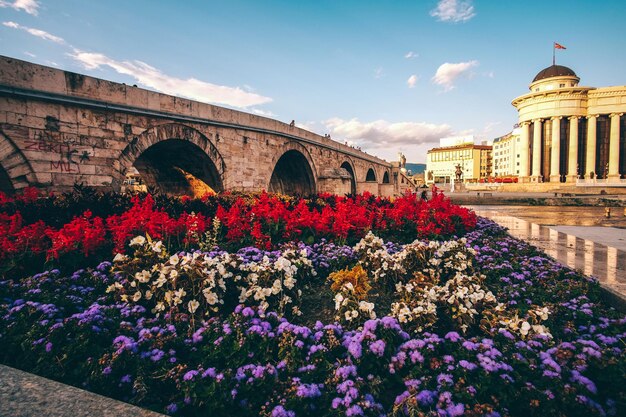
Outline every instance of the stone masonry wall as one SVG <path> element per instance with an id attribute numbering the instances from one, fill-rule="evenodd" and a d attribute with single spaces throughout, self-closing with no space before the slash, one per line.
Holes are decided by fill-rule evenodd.
<path id="1" fill-rule="evenodd" d="M 154 144 L 170 139 L 179 139 L 190 143 L 189 151 L 203 150 L 214 165 L 223 189 L 252 190 L 267 189 L 276 162 L 286 151 L 295 150 L 303 154 L 309 163 L 318 189 L 329 190 L 328 180 L 320 179 L 321 170 L 328 168 L 339 168 L 345 161 L 351 165 L 355 174 L 358 193 L 367 190 L 376 194 L 385 172 L 391 177 L 395 169 L 387 162 L 308 131 L 268 118 L 184 99 L 0 56 L 0 164 L 11 179 L 16 190 L 30 184 L 52 190 L 65 191 L 77 183 L 94 186 L 118 189 L 126 173 L 144 151 Z M 377 183 L 365 183 L 366 172 L 371 168 L 376 172 Z M 339 180 L 336 191 L 342 194 L 347 187 Z"/>

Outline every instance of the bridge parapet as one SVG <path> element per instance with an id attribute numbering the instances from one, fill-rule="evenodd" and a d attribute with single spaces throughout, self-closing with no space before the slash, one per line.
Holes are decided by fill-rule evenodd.
<path id="1" fill-rule="evenodd" d="M 10 183 L 17 189 L 29 184 L 60 191 L 70 188 L 75 182 L 118 189 L 132 167 L 154 185 L 172 183 L 189 174 L 218 189 L 262 190 L 267 189 L 290 192 L 334 191 L 338 193 L 367 191 L 378 194 L 400 193 L 402 187 L 395 174 L 398 169 L 388 162 L 331 139 L 280 121 L 253 114 L 155 92 L 135 87 L 0 56 L 0 175 L 0 185 Z M 343 167 L 350 178 L 346 187 L 346 178 L 327 174 Z"/>

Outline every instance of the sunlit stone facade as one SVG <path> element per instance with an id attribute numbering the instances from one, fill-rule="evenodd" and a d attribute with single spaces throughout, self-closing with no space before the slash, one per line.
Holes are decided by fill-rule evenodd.
<path id="1" fill-rule="evenodd" d="M 511 103 L 519 111 L 520 138 L 520 179 L 525 182 L 563 182 L 574 183 L 582 179 L 593 180 L 601 179 L 610 182 L 623 183 L 626 176 L 626 86 L 620 86 L 596 88 L 579 86 L 579 77 L 568 67 L 553 65 L 538 73 L 529 87 L 531 92 L 516 98 Z"/>
<path id="2" fill-rule="evenodd" d="M 427 152 L 426 184 L 439 183 L 450 183 L 455 176 L 457 165 L 461 168 L 463 182 L 477 182 L 481 179 L 488 178 L 491 174 L 491 158 L 492 146 L 488 145 L 479 145 L 472 143 L 465 143 L 460 145 L 439 147 L 431 149 Z"/>
<path id="3" fill-rule="evenodd" d="M 519 177 L 520 173 L 520 160 L 521 156 L 520 149 L 520 143 L 521 141 L 519 128 L 515 128 L 511 133 L 498 138 L 494 139 L 493 144 L 493 149 L 492 153 L 493 157 L 493 175 L 496 177 Z"/>

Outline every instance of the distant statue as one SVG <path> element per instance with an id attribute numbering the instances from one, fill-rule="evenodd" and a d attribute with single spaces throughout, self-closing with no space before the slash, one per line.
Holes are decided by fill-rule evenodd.
<path id="1" fill-rule="evenodd" d="M 404 154 L 403 153 L 399 153 L 400 164 L 400 168 L 404 168 L 406 165 L 406 158 Z"/>
<path id="2" fill-rule="evenodd" d="M 462 169 L 460 164 L 457 164 L 456 167 L 455 173 L 455 177 L 456 181 L 460 181 L 463 174 Z"/>
<path id="3" fill-rule="evenodd" d="M 432 171 L 428 171 L 428 180 L 431 181 L 433 180 L 433 173 Z"/>
<path id="4" fill-rule="evenodd" d="M 294 127 L 295 125 L 295 120 L 292 120 L 290 124 L 291 127 Z"/>

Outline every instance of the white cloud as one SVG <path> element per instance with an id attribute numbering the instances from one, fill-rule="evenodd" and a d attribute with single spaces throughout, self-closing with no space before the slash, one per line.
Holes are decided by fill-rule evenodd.
<path id="1" fill-rule="evenodd" d="M 374 72 L 374 78 L 379 79 L 385 76 L 384 71 L 382 67 L 378 67 Z"/>
<path id="2" fill-rule="evenodd" d="M 312 132 L 316 132 L 320 130 L 319 128 L 319 124 L 317 122 L 313 121 L 308 121 L 300 122 L 296 121 L 295 126 L 308 131 Z"/>
<path id="3" fill-rule="evenodd" d="M 479 65 L 479 61 L 473 60 L 472 61 L 456 63 L 445 63 L 439 66 L 432 80 L 436 84 L 443 86 L 446 92 L 453 89 L 455 80 L 472 68 Z"/>
<path id="4" fill-rule="evenodd" d="M 355 118 L 348 120 L 337 118 L 332 118 L 323 122 L 326 127 L 330 132 L 333 138 L 341 142 L 345 140 L 362 144 L 364 148 L 381 149 L 392 147 L 396 149 L 401 145 L 415 145 L 435 143 L 442 137 L 449 136 L 452 132 L 451 126 L 444 124 L 440 125 L 422 122 L 398 122 L 394 123 L 383 120 L 378 120 L 371 122 L 362 122 Z"/>
<path id="5" fill-rule="evenodd" d="M 259 109 L 254 108 L 249 110 L 251 111 L 251 112 L 260 116 L 271 118 L 275 118 L 278 116 L 277 115 L 270 111 L 267 111 Z"/>
<path id="6" fill-rule="evenodd" d="M 418 54 L 412 51 L 408 51 L 404 56 L 404 58 L 409 59 L 415 58 L 419 56 Z"/>
<path id="7" fill-rule="evenodd" d="M 37 0 L 16 0 L 12 2 L 0 0 L 0 7 L 5 8 L 9 7 L 14 9 L 18 11 L 22 10 L 29 14 L 34 15 L 38 15 L 38 9 L 40 6 Z"/>
<path id="8" fill-rule="evenodd" d="M 39 29 L 32 28 L 25 26 L 19 24 L 11 21 L 6 21 L 2 23 L 4 26 L 25 31 L 32 35 L 48 41 L 50 41 L 58 44 L 65 45 L 66 43 L 64 39 Z"/>
<path id="9" fill-rule="evenodd" d="M 32 58 L 36 58 L 36 55 L 28 51 L 24 51 L 23 54 L 27 56 Z"/>
<path id="10" fill-rule="evenodd" d="M 414 74 L 410 76 L 407 81 L 407 84 L 409 88 L 414 88 L 418 80 L 418 79 L 417 75 Z"/>
<path id="11" fill-rule="evenodd" d="M 469 20 L 475 16 L 474 8 L 470 0 L 440 0 L 436 8 L 430 12 L 430 16 L 436 17 L 439 21 L 448 22 L 464 22 Z"/>
<path id="12" fill-rule="evenodd" d="M 83 65 L 85 69 L 92 70 L 107 66 L 122 74 L 131 76 L 140 84 L 166 94 L 174 95 L 209 103 L 222 104 L 242 108 L 272 102 L 271 98 L 245 91 L 241 88 L 216 85 L 193 78 L 183 79 L 170 76 L 144 62 L 136 60 L 130 61 L 118 61 L 108 57 L 103 54 L 86 52 L 75 49 L 69 56 Z"/>

